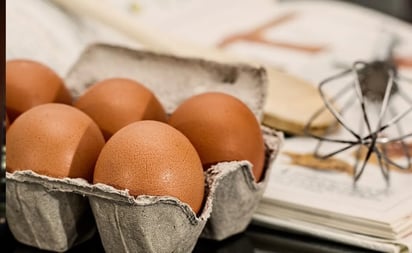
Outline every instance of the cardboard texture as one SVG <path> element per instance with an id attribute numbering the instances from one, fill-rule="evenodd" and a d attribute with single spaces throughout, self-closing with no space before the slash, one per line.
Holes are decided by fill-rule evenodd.
<path id="1" fill-rule="evenodd" d="M 198 218 L 188 205 L 172 197 L 141 196 L 137 197 L 130 196 L 127 190 L 118 190 L 110 186 L 99 184 L 93 185 L 82 179 L 58 179 L 36 174 L 32 171 L 26 170 L 7 174 L 7 216 L 13 235 L 22 243 L 43 249 L 61 252 L 65 251 L 77 243 L 89 239 L 95 231 L 95 219 L 106 252 L 191 252 L 210 214 L 212 197 L 207 198 L 202 212 Z M 213 181 L 211 185 L 206 185 L 207 193 L 213 185 Z M 88 200 L 92 206 L 90 211 Z"/>
<path id="2" fill-rule="evenodd" d="M 211 198 L 207 199 L 206 204 L 201 215 L 198 219 L 189 206 L 173 198 L 165 197 L 160 197 L 142 196 L 135 199 L 132 197 L 127 197 L 123 199 L 119 199 L 116 192 L 111 197 L 106 191 L 106 196 L 91 196 L 90 199 L 91 206 L 96 219 L 97 225 L 102 241 L 104 247 L 107 252 L 191 252 L 210 214 L 211 208 Z"/>
<path id="3" fill-rule="evenodd" d="M 207 170 L 207 179 L 215 183 L 216 187 L 210 197 L 213 199 L 212 213 L 201 235 L 202 238 L 221 240 L 244 231 L 249 224 L 267 185 L 267 180 L 264 180 L 269 176 L 271 165 L 275 160 L 283 139 L 283 135 L 265 127 L 262 130 L 264 134 L 264 138 L 266 147 L 266 162 L 264 174 L 260 182 L 255 182 L 251 163 L 247 161 L 219 163 Z"/>
<path id="4" fill-rule="evenodd" d="M 53 182 L 53 178 L 41 178 L 38 180 L 32 180 L 19 171 L 13 174 L 7 173 L 6 194 L 6 215 L 10 229 L 17 240 L 22 243 L 45 250 L 61 252 L 66 251 L 75 245 L 91 238 L 96 231 L 93 217 L 89 205 L 88 200 L 85 196 L 74 194 L 70 190 L 66 192 L 60 191 L 58 186 L 50 188 L 46 183 Z M 30 173 L 32 171 L 24 171 Z"/>
<path id="5" fill-rule="evenodd" d="M 65 251 L 77 243 L 86 240 L 92 236 L 96 225 L 106 252 L 191 252 L 199 237 L 221 240 L 244 230 L 249 223 L 266 186 L 270 165 L 275 159 L 284 135 L 271 129 L 262 127 L 267 148 L 265 173 L 261 182 L 255 183 L 249 161 L 236 161 L 217 164 L 205 172 L 206 177 L 205 198 L 204 206 L 200 214 L 196 215 L 188 205 L 172 197 L 141 196 L 137 197 L 130 196 L 127 190 L 118 190 L 106 185 L 100 184 L 93 185 L 81 179 L 57 179 L 39 175 L 29 170 L 10 173 L 6 173 L 7 183 L 7 217 L 13 235 L 21 242 L 38 248 L 56 251 Z M 182 102 L 193 95 L 208 91 L 221 91 L 237 96 L 249 106 L 259 120 L 261 120 L 267 79 L 264 69 L 241 65 L 229 65 L 196 59 L 181 58 L 172 56 L 102 44 L 96 44 L 87 48 L 69 72 L 65 80 L 75 97 L 83 93 L 86 88 L 100 80 L 112 77 L 123 77 L 138 80 L 154 92 L 169 114 Z"/>
<path id="6" fill-rule="evenodd" d="M 140 82 L 153 91 L 164 107 L 167 113 L 172 113 L 183 101 L 192 96 L 208 91 L 220 91 L 236 96 L 246 104 L 260 120 L 263 116 L 263 106 L 266 94 L 267 76 L 264 68 L 257 68 L 242 64 L 232 65 L 198 59 L 182 58 L 174 56 L 131 49 L 103 44 L 94 44 L 86 49 L 71 69 L 65 80 L 75 97 L 81 94 L 91 85 L 100 80 L 117 77 L 130 78 Z"/>

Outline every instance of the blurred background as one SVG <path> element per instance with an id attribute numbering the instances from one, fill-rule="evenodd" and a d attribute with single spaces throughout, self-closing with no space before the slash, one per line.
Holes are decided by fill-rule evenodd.
<path id="1" fill-rule="evenodd" d="M 412 22 L 412 1 L 408 0 L 399 0 L 387 1 L 365 0 L 342 0 L 344 1 L 355 4 L 363 6 L 374 9 L 381 12 L 394 16 L 409 22 Z"/>

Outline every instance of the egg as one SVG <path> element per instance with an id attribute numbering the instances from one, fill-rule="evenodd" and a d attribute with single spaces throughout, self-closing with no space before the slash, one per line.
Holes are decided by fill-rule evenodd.
<path id="1" fill-rule="evenodd" d="M 95 83 L 82 95 L 75 101 L 74 106 L 85 112 L 98 124 L 107 140 L 116 132 L 123 127 L 133 122 L 141 120 L 155 120 L 165 122 L 167 121 L 167 116 L 163 107 L 153 93 L 143 85 L 136 81 L 124 78 L 111 78 Z"/>
<path id="2" fill-rule="evenodd" d="M 57 103 L 49 103 L 37 106 L 21 114 L 10 126 L 6 134 L 6 147 L 7 151 L 6 162 L 6 168 L 8 172 L 13 172 L 21 170 L 31 170 L 39 174 L 57 178 L 83 178 L 91 182 L 95 163 L 100 152 L 105 142 L 102 134 L 95 122 L 88 116 L 79 110 L 71 106 Z"/>
<path id="3" fill-rule="evenodd" d="M 6 62 L 6 105 L 8 116 L 11 122 L 15 120 L 20 114 L 37 105 L 48 103 L 57 103 L 72 104 L 72 97 L 64 82 L 55 71 L 42 63 L 35 61 L 24 59 L 14 59 Z"/>
<path id="4" fill-rule="evenodd" d="M 128 189 L 129 193 L 134 196 L 146 195 L 159 196 L 172 196 L 187 204 L 197 213 L 201 210 L 204 196 L 205 182 L 201 161 L 195 149 L 188 139 L 180 132 L 165 123 L 149 120 L 145 120 L 132 123 L 118 131 L 108 141 L 102 150 L 98 158 L 94 172 L 93 182 L 106 184 L 121 190 Z"/>
<path id="5" fill-rule="evenodd" d="M 208 92 L 191 97 L 183 102 L 172 114 L 169 119 L 169 124 L 177 129 L 185 135 L 189 139 L 196 149 L 201 159 L 204 169 L 206 169 L 215 164 L 220 162 L 229 161 L 248 160 L 253 166 L 253 173 L 256 181 L 259 181 L 263 172 L 265 157 L 265 149 L 263 137 L 259 123 L 256 117 L 246 104 L 234 96 L 219 92 Z"/>

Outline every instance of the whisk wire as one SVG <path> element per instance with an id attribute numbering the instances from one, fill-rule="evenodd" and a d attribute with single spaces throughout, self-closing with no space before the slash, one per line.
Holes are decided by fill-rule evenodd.
<path id="1" fill-rule="evenodd" d="M 358 139 L 362 138 L 352 129 L 351 129 L 345 120 L 330 102 L 327 98 L 327 96 L 324 90 L 324 86 L 329 83 L 329 82 L 344 76 L 350 73 L 353 70 L 346 70 L 320 83 L 319 87 L 319 91 L 324 103 L 327 108 L 333 115 L 339 123 L 357 139 Z"/>
<path id="2" fill-rule="evenodd" d="M 412 100 L 407 94 L 398 84 L 400 80 L 392 63 L 388 61 L 379 61 L 368 63 L 361 61 L 357 61 L 349 68 L 323 80 L 318 87 L 319 93 L 324 102 L 324 106 L 315 112 L 309 120 L 304 129 L 305 134 L 318 140 L 314 151 L 314 155 L 319 158 L 326 159 L 357 146 L 358 147 L 354 154 L 355 157 L 353 177 L 355 183 L 359 180 L 371 158 L 374 153 L 378 164 L 385 180 L 389 186 L 389 175 L 390 165 L 402 169 L 411 169 L 411 155 L 405 140 L 405 139 L 412 136 L 412 132 L 405 134 L 399 122 L 412 112 Z M 323 135 L 317 134 L 311 131 L 311 127 L 314 121 L 327 110 L 337 119 L 335 123 L 327 128 Z M 361 120 L 358 132 L 353 129 L 345 117 L 349 108 L 357 104 L 361 107 Z M 326 89 L 332 83 L 351 74 L 355 77 L 353 81 L 339 89 L 337 93 L 331 97 L 326 94 Z M 398 163 L 389 157 L 388 152 L 388 145 L 395 145 L 400 144 L 402 148 L 402 155 L 406 160 L 406 165 Z M 343 139 L 336 137 L 328 137 L 339 124 L 356 140 Z M 408 104 L 408 107 L 399 113 L 395 109 L 391 102 L 394 94 Z M 379 103 L 380 107 L 376 111 L 377 116 L 375 128 L 372 127 L 372 122 L 367 110 L 368 104 L 375 105 Z M 329 147 L 326 152 L 321 152 L 321 148 L 324 142 L 329 142 L 342 144 L 346 144 L 332 151 Z M 351 96 L 345 101 L 339 110 L 335 105 L 343 97 L 349 94 L 350 90 L 354 92 L 356 96 Z M 388 129 L 394 126 L 396 131 L 396 136 L 385 136 Z M 362 151 L 365 147 L 367 149 L 365 157 Z M 362 134 L 365 127 L 367 131 L 366 135 Z M 353 122 L 353 117 L 351 117 L 349 122 Z M 354 103 L 356 99 L 359 103 Z"/>

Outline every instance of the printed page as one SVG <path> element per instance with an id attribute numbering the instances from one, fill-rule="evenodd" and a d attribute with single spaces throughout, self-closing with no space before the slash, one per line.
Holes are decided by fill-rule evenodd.
<path id="1" fill-rule="evenodd" d="M 352 175 L 345 171 L 338 171 L 331 169 L 317 170 L 294 164 L 292 155 L 307 154 L 313 154 L 315 141 L 304 138 L 292 138 L 286 140 L 284 146 L 282 153 L 274 165 L 270 177 L 269 183 L 264 195 L 265 200 L 277 200 L 298 205 L 303 205 L 332 212 L 340 213 L 345 215 L 389 223 L 394 222 L 398 219 L 412 213 L 412 193 L 409 189 L 412 181 L 412 173 L 406 172 L 390 171 L 390 185 L 386 185 L 386 182 L 381 174 L 380 168 L 373 164 L 368 164 L 365 169 L 364 173 L 356 184 L 354 184 Z M 346 154 L 346 156 L 340 156 L 340 161 L 344 161 L 355 160 Z M 345 163 L 345 167 L 351 171 L 352 167 L 352 163 Z"/>

